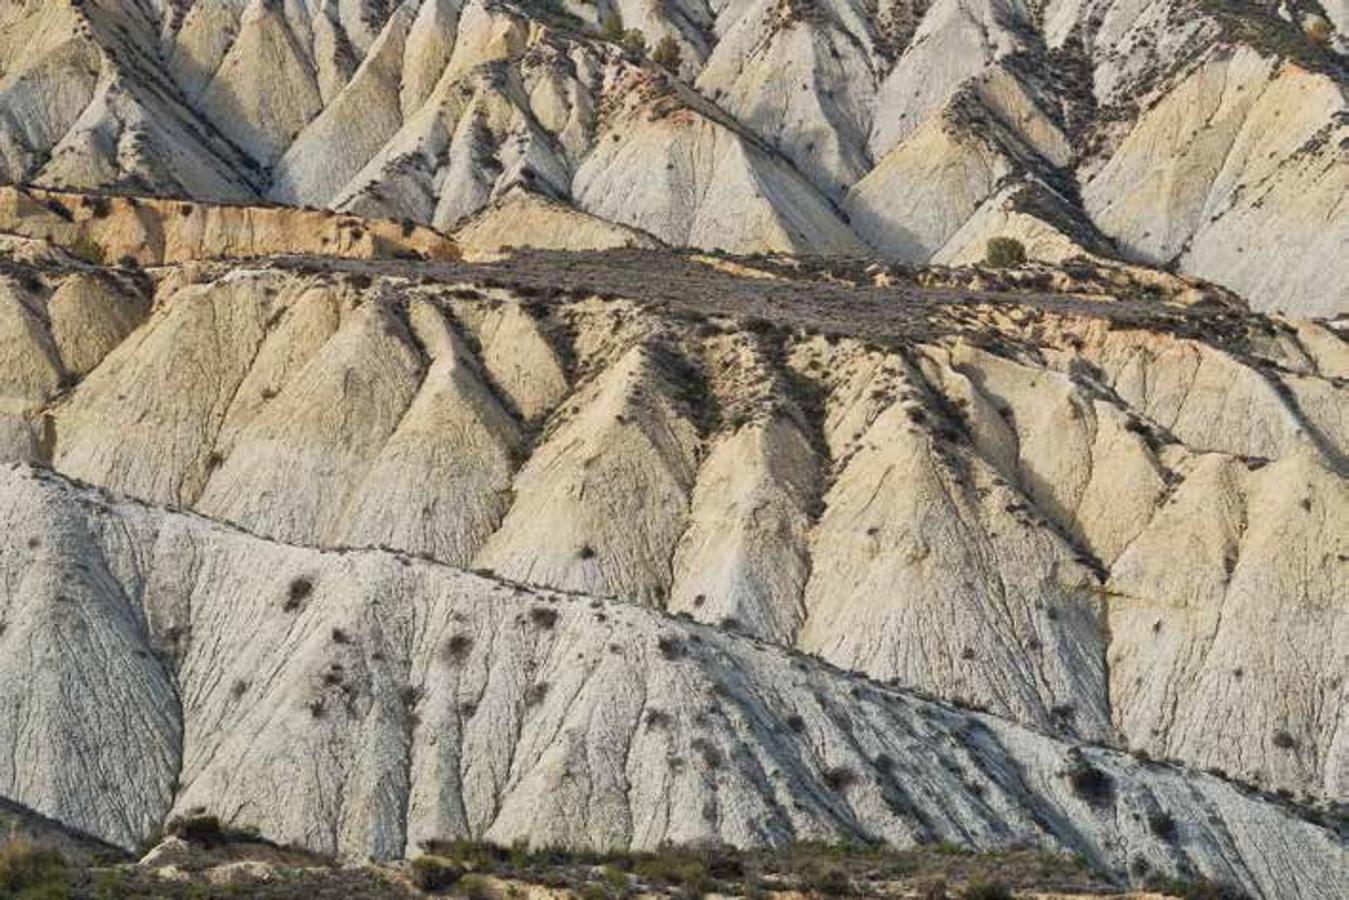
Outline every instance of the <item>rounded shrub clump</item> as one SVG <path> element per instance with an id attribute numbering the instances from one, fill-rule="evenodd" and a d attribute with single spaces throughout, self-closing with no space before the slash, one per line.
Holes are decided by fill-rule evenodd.
<path id="1" fill-rule="evenodd" d="M 996 268 L 1007 268 L 1023 265 L 1027 259 L 1025 247 L 1019 240 L 1007 237 L 994 237 L 987 242 L 985 262 L 988 266 Z"/>

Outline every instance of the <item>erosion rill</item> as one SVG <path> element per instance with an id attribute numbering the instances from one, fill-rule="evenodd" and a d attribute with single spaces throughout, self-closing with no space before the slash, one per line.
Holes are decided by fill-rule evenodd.
<path id="1" fill-rule="evenodd" d="M 1115 264 L 913 271 L 824 260 L 732 259 L 668 251 L 524 252 L 490 263 L 290 255 L 105 268 L 17 237 L 2 279 L 7 354 L 0 708 L 12 751 L 2 772 L 10 799 L 70 829 L 131 850 L 172 820 L 205 812 L 287 846 L 348 861 L 413 857 L 431 841 L 466 838 L 582 852 L 837 841 L 995 849 L 1026 845 L 1080 856 L 1107 881 L 1209 877 L 1269 896 L 1335 897 L 1344 876 L 1342 640 L 1347 532 L 1342 389 L 1349 353 L 1330 326 L 1253 315 L 1221 288 Z"/>
<path id="2" fill-rule="evenodd" d="M 17 0 L 0 6 L 0 798 L 0 898 L 500 898 L 622 900 L 641 896 L 1136 897 L 1346 900 L 1349 890 L 1349 97 L 1342 4 L 1210 0 L 896 3 L 464 0 Z"/>

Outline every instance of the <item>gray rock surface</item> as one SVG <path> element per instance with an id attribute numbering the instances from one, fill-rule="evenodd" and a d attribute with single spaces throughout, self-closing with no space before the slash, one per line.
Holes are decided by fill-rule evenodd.
<path id="1" fill-rule="evenodd" d="M 141 505 L 24 465 L 0 467 L 0 552 L 6 577 L 0 585 L 0 733 L 14 750 L 0 765 L 4 793 L 56 820 L 126 846 L 145 836 L 171 811 L 203 807 L 282 842 L 349 857 L 402 856 L 424 839 L 464 836 L 569 847 L 652 848 L 665 841 L 718 840 L 740 846 L 866 835 L 902 845 L 939 839 L 982 848 L 1022 841 L 1076 853 L 1121 874 L 1138 857 L 1157 870 L 1221 876 L 1263 897 L 1334 898 L 1348 873 L 1343 840 L 1217 778 L 1060 741 L 999 719 L 951 709 L 734 635 L 632 605 L 532 589 L 388 552 L 309 549 L 268 541 L 202 518 Z M 1175 833 L 1148 823 L 1174 813 Z"/>
<path id="2" fill-rule="evenodd" d="M 22 0 L 0 12 L 0 179 L 208 200 L 264 200 L 402 219 L 463 232 L 467 244 L 490 252 L 505 243 L 574 249 L 662 243 L 747 252 L 871 253 L 904 262 L 976 262 L 994 235 L 1020 238 L 1033 257 L 1054 262 L 1085 254 L 1173 267 L 1232 287 L 1258 309 L 1319 317 L 1349 311 L 1346 134 L 1346 14 L 1343 3 L 1095 0 L 939 0 L 933 3 L 769 2 L 569 3 L 550 8 L 512 0 L 345 0 L 341 2 Z M 651 46 L 668 37 L 681 52 L 674 72 L 598 38 L 611 12 Z"/>
<path id="3" fill-rule="evenodd" d="M 543 586 L 632 601 L 819 655 L 831 662 L 1047 730 L 1219 768 L 1252 782 L 1341 803 L 1346 798 L 1343 620 L 1349 534 L 1344 469 L 1349 440 L 1342 381 L 1349 356 L 1333 328 L 1182 306 L 1197 288 L 1184 280 L 1103 268 L 1087 286 L 1061 270 L 1032 277 L 1062 281 L 1071 310 L 1034 291 L 975 306 L 937 289 L 922 325 L 893 303 L 829 281 L 801 281 L 709 260 L 642 254 L 611 257 L 565 296 L 542 302 L 524 264 L 347 263 L 345 267 L 217 263 L 157 269 L 153 281 L 86 269 L 15 268 L 5 338 L 14 360 L 5 389 L 5 454 L 153 502 L 189 508 L 289 544 L 386 547 Z M 847 311 L 841 336 L 783 335 L 736 316 L 754 297 L 794 291 L 811 317 L 832 305 Z M 42 313 L 94 284 L 111 328 L 72 329 Z M 681 283 L 675 302 L 695 304 L 697 327 L 671 307 L 618 298 L 652 296 Z M 552 291 L 579 257 L 557 256 L 542 273 Z M 1134 291 L 1131 278 L 1147 278 L 1147 304 L 1098 293 Z M 1143 309 L 1151 325 L 1111 318 Z"/>

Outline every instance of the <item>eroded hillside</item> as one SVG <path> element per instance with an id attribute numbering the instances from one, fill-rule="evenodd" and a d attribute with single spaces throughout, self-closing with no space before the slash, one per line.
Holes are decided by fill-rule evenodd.
<path id="1" fill-rule="evenodd" d="M 474 263 L 429 228 L 340 214 L 8 190 L 0 280 L 0 708 L 0 794 L 85 835 L 130 848 L 194 809 L 320 854 L 399 859 L 431 841 L 460 838 L 613 851 L 711 843 L 747 847 L 836 839 L 996 850 L 1023 844 L 1082 856 L 1120 885 L 1152 873 L 1236 884 L 1260 897 L 1333 897 L 1346 876 L 1346 599 L 1349 595 L 1349 354 L 1344 322 L 1253 315 L 1232 292 L 1184 276 L 1081 258 L 1012 269 L 908 267 L 815 257 L 706 255 L 650 249 L 505 253 Z"/>
<path id="2" fill-rule="evenodd" d="M 1328 799 L 1345 800 L 1343 599 L 1346 595 L 1346 345 L 1332 326 L 1249 316 L 1221 291 L 1136 270 L 1084 267 L 1005 274 L 854 272 L 626 251 L 612 254 L 522 255 L 494 265 L 288 258 L 139 269 L 99 269 L 74 261 L 8 265 L 2 277 L 9 366 L 3 420 L 5 454 L 156 503 L 186 508 L 283 542 L 322 547 L 383 547 L 532 584 L 634 602 L 817 654 L 835 664 L 1054 731 L 1220 768 L 1244 779 Z M 1289 692 L 1316 702 L 1288 705 Z"/>
<path id="3" fill-rule="evenodd" d="M 1173 267 L 1229 286 L 1259 309 L 1325 316 L 1349 309 L 1344 251 L 1349 237 L 1344 3 L 1163 0 L 1154 3 L 994 0 L 858 3 L 843 0 L 639 3 L 634 0 L 426 0 L 278 3 L 261 0 L 22 0 L 0 9 L 0 178 L 14 182 L 232 202 L 261 200 L 409 220 L 464 233 L 466 244 L 571 248 L 663 243 L 746 252 L 870 253 L 908 264 L 975 261 L 991 236 L 1016 236 L 1036 258 L 1056 263 L 1084 253 Z M 620 43 L 614 26 L 634 31 Z"/>
<path id="4" fill-rule="evenodd" d="M 1153 871 L 1215 877 L 1267 896 L 1333 898 L 1344 880 L 1343 842 L 1333 833 L 1213 776 L 1138 760 L 1121 752 L 1066 743 L 993 717 L 954 710 L 721 629 L 676 619 L 634 604 L 533 588 L 386 551 L 317 550 L 268 541 L 193 515 L 167 512 L 78 487 L 44 470 L 8 464 L 0 473 L 6 578 L 0 708 L 12 755 L 0 763 L 6 793 L 50 817 L 128 847 L 149 834 L 171 813 L 205 808 L 278 841 L 354 858 L 411 856 L 423 842 L 463 835 L 568 848 L 652 849 L 666 842 L 750 847 L 806 839 L 880 839 L 903 846 L 944 840 L 981 849 L 1023 843 L 1075 853 L 1122 879 Z"/>

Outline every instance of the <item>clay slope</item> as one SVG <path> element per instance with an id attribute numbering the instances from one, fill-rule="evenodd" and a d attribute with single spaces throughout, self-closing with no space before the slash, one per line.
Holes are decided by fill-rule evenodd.
<path id="1" fill-rule="evenodd" d="M 710 840 L 751 847 L 803 838 L 872 837 L 903 845 L 936 839 L 987 848 L 1022 841 L 1079 853 L 1122 878 L 1136 857 L 1158 870 L 1213 875 L 1267 897 L 1333 898 L 1346 873 L 1339 838 L 1210 776 L 1149 764 L 1101 748 L 1077 748 L 996 719 L 962 713 L 704 626 L 677 621 L 637 606 L 541 591 L 381 551 L 321 551 L 269 542 L 203 519 L 131 503 L 27 467 L 0 470 L 5 571 L 22 577 L 4 582 L 0 725 L 15 753 L 0 770 L 6 794 L 64 823 L 129 846 L 173 812 L 203 807 L 275 839 L 326 853 L 384 858 L 409 854 L 422 839 L 464 836 L 574 848 L 636 849 Z M 1149 820 L 1185 809 L 1179 829 L 1149 828 Z"/>
<path id="2" fill-rule="evenodd" d="M 573 248 L 661 243 L 748 252 L 868 253 L 903 262 L 968 262 L 981 258 L 990 236 L 1016 236 L 1035 258 L 1056 262 L 1083 254 L 1167 266 L 1230 286 L 1258 309 L 1324 316 L 1349 309 L 1344 283 L 1346 68 L 1342 9 L 1308 0 L 1280 4 L 1166 0 L 1149 3 L 994 0 L 867 4 L 838 0 L 812 2 L 535 4 L 497 0 L 416 0 L 297 4 L 212 0 L 130 5 L 110 0 L 11 3 L 0 20 L 0 177 L 13 181 L 229 201 L 252 199 L 415 221 L 483 243 Z M 611 14 L 644 34 L 648 49 L 665 40 L 662 65 L 599 37 Z"/>
<path id="3" fill-rule="evenodd" d="M 242 205 L 232 206 L 192 202 L 60 192 L 21 187 L 0 187 L 0 233 L 51 243 L 85 262 L 149 266 L 221 258 L 250 258 L 297 253 L 349 258 L 398 257 L 445 259 L 459 256 L 455 243 L 433 230 L 413 223 L 342 216 L 325 211 Z"/>
<path id="4" fill-rule="evenodd" d="M 633 252 L 522 257 L 491 265 L 299 260 L 161 268 L 152 274 L 11 264 L 4 275 L 5 341 L 17 363 L 4 387 L 4 454 L 157 503 L 186 507 L 278 540 L 313 546 L 381 546 L 526 582 L 651 606 L 821 656 L 832 663 L 1046 729 L 1222 769 L 1245 780 L 1339 802 L 1346 798 L 1343 631 L 1347 544 L 1345 342 L 1328 326 L 1252 317 L 1204 286 L 1137 270 L 1080 268 L 1008 275 L 996 291 L 956 285 L 971 274 L 934 269 L 885 289 L 845 283 L 858 274 Z"/>

